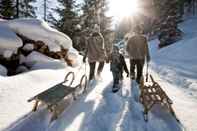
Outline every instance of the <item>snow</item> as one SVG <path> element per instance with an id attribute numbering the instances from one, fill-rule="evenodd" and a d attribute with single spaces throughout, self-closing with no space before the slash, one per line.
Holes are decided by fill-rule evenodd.
<path id="1" fill-rule="evenodd" d="M 157 40 L 153 40 L 150 45 L 151 45 L 151 52 L 153 52 L 152 57 L 153 60 L 151 64 L 152 64 L 152 68 L 163 77 L 161 77 L 171 83 L 178 85 L 183 88 L 187 90 L 187 91 L 190 95 L 194 95 L 197 99 L 196 91 L 197 93 L 197 57 L 196 53 L 197 45 L 196 43 L 197 39 L 197 26 L 195 23 L 197 22 L 197 18 L 192 18 L 180 25 L 181 28 L 185 34 L 183 39 L 180 41 L 172 45 L 167 47 L 160 50 L 157 50 L 157 45 L 158 41 Z"/>
<path id="2" fill-rule="evenodd" d="M 72 45 L 72 40 L 66 35 L 50 27 L 45 21 L 36 19 L 29 19 L 25 18 L 23 19 L 16 19 L 8 21 L 8 26 L 15 32 L 22 35 L 27 37 L 28 38 L 37 41 L 42 41 L 49 46 L 49 50 L 54 52 L 59 51 L 61 50 L 61 46 L 67 49 L 69 49 Z"/>
<path id="3" fill-rule="evenodd" d="M 80 61 L 82 57 L 80 57 L 78 51 L 76 49 L 72 48 L 71 47 L 68 51 L 67 55 L 68 57 L 68 59 L 72 60 L 72 66 L 74 66 L 74 67 L 81 64 L 80 62 L 82 61 Z"/>
<path id="4" fill-rule="evenodd" d="M 32 51 L 34 49 L 34 45 L 30 43 L 29 43 L 25 44 L 25 46 L 23 48 L 23 50 L 28 51 Z"/>
<path id="5" fill-rule="evenodd" d="M 27 67 L 22 65 L 18 66 L 20 67 L 17 67 L 16 71 L 17 75 L 19 73 L 23 73 L 29 71 Z"/>
<path id="6" fill-rule="evenodd" d="M 0 44 L 1 42 L 0 47 L 0 54 L 4 56 L 6 58 L 10 58 L 10 56 L 14 53 L 16 53 L 17 49 L 23 45 L 22 41 L 11 29 L 7 27 L 3 24 L 0 21 Z"/>
<path id="7" fill-rule="evenodd" d="M 33 52 L 28 55 L 29 56 L 22 58 L 24 59 L 21 59 L 20 63 L 23 63 L 33 70 L 38 69 L 57 69 L 61 67 L 61 68 L 65 68 L 66 65 L 65 62 L 58 60 L 56 60 L 45 55 L 35 51 L 33 51 Z"/>
<path id="8" fill-rule="evenodd" d="M 3 110 L 3 113 L 11 116 L 6 116 L 0 120 L 4 119 L 3 124 L 7 123 L 5 120 L 9 117 L 9 120 L 13 120 L 15 117 L 15 121 L 10 126 L 6 128 L 6 131 L 18 131 L 35 130 L 39 131 L 43 130 L 54 131 L 54 130 L 59 131 L 73 131 L 91 131 L 93 130 L 98 131 L 105 130 L 114 131 L 124 130 L 126 131 L 131 129 L 136 130 L 143 131 L 147 130 L 156 131 L 181 131 L 181 126 L 177 123 L 173 117 L 164 111 L 159 112 L 157 111 L 152 111 L 149 115 L 150 120 L 147 124 L 144 120 L 142 113 L 143 109 L 140 103 L 136 102 L 133 97 L 130 86 L 131 84 L 129 78 L 125 79 L 123 83 L 123 87 L 122 92 L 130 92 L 125 94 L 119 93 L 115 94 L 111 92 L 112 81 L 111 76 L 109 72 L 109 66 L 108 64 L 102 75 L 105 81 L 100 81 L 94 82 L 86 95 L 80 96 L 77 101 L 73 101 L 66 109 L 60 117 L 55 121 L 49 124 L 50 114 L 43 107 L 39 109 L 37 113 L 29 113 L 32 105 L 27 103 L 24 101 L 36 94 L 40 91 L 45 89 L 54 84 L 61 81 L 63 77 L 62 76 L 63 70 L 54 71 L 50 70 L 46 71 L 38 71 L 24 74 L 21 78 L 24 82 L 24 84 L 28 82 L 28 87 L 26 86 L 21 89 L 24 92 L 29 91 L 25 94 L 18 93 L 17 88 L 15 91 L 15 96 L 21 104 L 15 104 L 15 112 L 21 112 L 19 113 L 11 114 L 7 113 L 11 110 Z M 18 111 L 21 107 L 19 106 L 23 106 L 23 110 Z M 36 83 L 35 81 L 40 81 L 40 83 Z M 9 106 L 14 106 L 14 104 L 10 104 Z M 16 83 L 22 86 L 21 83 Z M 6 91 L 10 92 L 8 88 Z"/>
<path id="9" fill-rule="evenodd" d="M 0 64 L 0 76 L 6 76 L 7 74 L 7 70 L 4 66 Z"/>
<path id="10" fill-rule="evenodd" d="M 139 102 L 139 88 L 136 82 L 126 78 L 123 80 L 121 90 L 117 93 L 112 93 L 112 75 L 110 71 L 109 64 L 106 64 L 102 73 L 102 80 L 97 80 L 93 81 L 88 89 L 86 94 L 77 97 L 76 102 L 70 97 L 64 106 L 66 107 L 65 111 L 61 114 L 59 118 L 51 123 L 49 122 L 51 115 L 41 104 L 37 112 L 31 112 L 31 109 L 34 103 L 27 103 L 27 99 L 63 81 L 66 72 L 70 71 L 74 71 L 76 78 L 73 84 L 78 84 L 80 78 L 84 73 L 88 74 L 87 64 L 80 64 L 74 68 L 65 66 L 63 68 L 61 61 L 55 61 L 39 54 L 36 52 L 27 57 L 32 68 L 37 68 L 41 70 L 30 71 L 16 76 L 8 77 L 2 77 L 0 80 L 0 106 L 4 108 L 0 108 L 0 130 L 2 129 L 8 131 L 44 131 L 42 130 L 52 131 L 122 131 L 181 131 L 185 130 L 190 131 L 197 131 L 197 118 L 196 111 L 197 107 L 196 88 L 196 67 L 197 63 L 195 54 L 197 35 L 191 31 L 196 28 L 197 19 L 192 18 L 192 20 L 189 20 L 180 25 L 183 30 L 187 30 L 183 39 L 176 43 L 160 50 L 157 49 L 158 40 L 154 40 L 150 42 L 151 59 L 150 68 L 151 66 L 150 72 L 154 78 L 161 86 L 165 91 L 173 102 L 172 106 L 181 123 L 178 123 L 172 115 L 165 109 L 157 105 L 150 111 L 148 116 L 149 120 L 145 123 L 143 116 L 143 107 Z M 43 63 L 43 69 L 39 68 Z M 45 68 L 51 66 L 55 68 Z M 77 58 L 80 62 L 82 59 Z M 33 60 L 36 64 L 32 64 Z M 41 65 L 36 66 L 37 63 Z M 127 64 L 129 65 L 128 59 Z"/>

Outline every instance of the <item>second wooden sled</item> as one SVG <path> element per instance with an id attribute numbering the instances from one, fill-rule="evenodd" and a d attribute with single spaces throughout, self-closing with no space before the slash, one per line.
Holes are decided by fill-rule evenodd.
<path id="1" fill-rule="evenodd" d="M 179 122 L 178 118 L 177 118 L 173 109 L 171 105 L 172 105 L 172 101 L 167 95 L 165 92 L 158 83 L 154 81 L 153 77 L 150 75 L 151 80 L 152 84 L 153 85 L 145 85 L 143 80 L 141 81 L 140 86 L 140 101 L 144 107 L 144 119 L 147 123 L 148 119 L 148 113 L 155 104 L 159 104 L 162 106 L 168 107 L 167 108 L 172 115 L 172 117 L 173 115 L 178 122 Z"/>

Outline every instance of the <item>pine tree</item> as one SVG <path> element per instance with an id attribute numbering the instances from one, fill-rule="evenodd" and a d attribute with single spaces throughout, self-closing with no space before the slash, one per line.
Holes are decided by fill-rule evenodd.
<path id="1" fill-rule="evenodd" d="M 42 18 L 42 19 L 48 22 L 52 22 L 50 21 L 53 17 L 52 16 L 53 13 L 51 13 L 52 9 L 53 8 L 49 5 L 53 5 L 52 2 L 54 0 L 42 0 L 41 3 L 41 5 L 37 8 L 41 8 L 39 9 L 40 11 L 40 15 L 44 16 Z"/>
<path id="2" fill-rule="evenodd" d="M 115 39 L 116 37 L 115 41 L 118 42 L 123 39 L 124 39 L 125 35 L 131 31 L 132 29 L 133 24 L 129 18 L 127 17 L 124 18 L 119 22 L 116 24 L 115 29 Z"/>
<path id="3" fill-rule="evenodd" d="M 49 21 L 55 26 L 56 26 L 57 29 L 66 34 L 70 37 L 73 38 L 75 32 L 75 28 L 77 24 L 77 13 L 75 11 L 76 3 L 75 5 L 75 0 L 58 0 L 58 2 L 64 7 L 53 9 L 59 16 L 58 20 L 57 18 L 56 18 L 51 14 L 50 13 Z"/>
<path id="4" fill-rule="evenodd" d="M 84 4 L 82 8 L 83 12 L 83 17 L 81 18 L 85 21 L 84 22 L 82 26 L 84 30 L 92 31 L 95 25 L 95 24 L 99 26 L 100 31 L 104 37 L 105 43 L 105 45 L 107 52 L 110 52 L 112 45 L 113 37 L 110 36 L 113 36 L 113 33 L 111 29 L 111 17 L 107 17 L 106 15 L 107 9 L 108 11 L 107 0 L 84 0 Z"/>
<path id="5" fill-rule="evenodd" d="M 95 24 L 100 25 L 100 12 L 101 8 L 100 6 L 101 2 L 98 0 L 84 0 L 84 4 L 82 8 L 83 12 L 83 16 L 82 18 L 84 19 L 83 28 L 86 29 L 92 30 L 94 28 Z"/>
<path id="6" fill-rule="evenodd" d="M 0 3 L 0 14 L 4 17 L 9 19 L 14 17 L 15 12 L 14 7 L 13 1 L 11 0 L 1 0 Z"/>
<path id="7" fill-rule="evenodd" d="M 181 32 L 178 28 L 178 24 L 181 19 L 181 15 L 180 14 L 178 0 L 154 0 L 155 11 L 157 12 L 157 25 L 159 33 L 160 47 L 171 44 L 177 41 L 181 36 Z"/>
<path id="8" fill-rule="evenodd" d="M 35 0 L 17 0 L 18 2 L 18 6 L 16 7 L 18 11 L 18 14 L 17 12 L 16 17 L 20 17 L 18 18 L 23 17 L 36 17 L 35 11 L 36 9 L 36 7 L 35 7 L 31 4 L 37 1 Z M 17 6 L 17 1 L 16 4 Z"/>
<path id="9" fill-rule="evenodd" d="M 105 0 L 100 0 L 100 9 L 98 10 L 99 12 L 99 18 L 100 30 L 103 35 L 105 43 L 105 47 L 108 57 L 110 54 L 112 49 L 112 45 L 114 40 L 114 33 L 111 28 L 112 17 L 110 17 L 106 16 L 106 13 L 108 10 L 109 9 L 107 5 L 108 5 L 107 1 Z"/>

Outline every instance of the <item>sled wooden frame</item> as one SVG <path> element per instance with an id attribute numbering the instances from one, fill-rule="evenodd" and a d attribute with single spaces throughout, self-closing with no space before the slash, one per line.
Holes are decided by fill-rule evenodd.
<path id="1" fill-rule="evenodd" d="M 153 84 L 153 85 L 146 86 L 143 81 L 141 81 L 140 86 L 141 93 L 140 94 L 140 102 L 143 104 L 144 108 L 144 119 L 147 123 L 148 119 L 148 113 L 155 104 L 160 104 L 162 106 L 166 106 L 167 108 L 170 112 L 175 118 L 178 122 L 179 122 L 171 105 L 173 104 L 172 100 L 169 98 L 165 92 L 158 83 L 154 81 L 153 77 L 150 75 L 151 80 Z"/>
<path id="2" fill-rule="evenodd" d="M 29 99 L 28 98 L 28 102 L 35 100 L 35 103 L 32 110 L 34 112 L 36 111 L 38 106 L 39 102 L 41 102 L 45 105 L 46 105 L 48 110 L 53 113 L 51 120 L 52 121 L 56 119 L 57 119 L 58 116 L 56 111 L 55 109 L 58 105 L 66 96 L 71 95 L 73 96 L 74 100 L 76 100 L 76 89 L 82 88 L 82 94 L 85 93 L 87 85 L 87 79 L 86 75 L 83 75 L 80 80 L 80 83 L 74 87 L 72 87 L 72 84 L 74 80 L 75 76 L 74 77 L 74 72 L 68 72 L 66 76 L 65 77 L 64 81 L 44 91 L 33 97 Z M 68 84 L 69 85 L 64 85 L 64 84 Z M 70 76 L 70 80 L 68 80 L 69 78 Z"/>

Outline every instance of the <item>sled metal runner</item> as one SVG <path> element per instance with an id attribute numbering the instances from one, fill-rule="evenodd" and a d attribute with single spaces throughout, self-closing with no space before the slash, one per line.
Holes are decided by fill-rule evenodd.
<path id="1" fill-rule="evenodd" d="M 165 92 L 158 83 L 154 81 L 153 77 L 150 74 L 151 82 L 152 80 L 152 85 L 145 85 L 144 82 L 141 82 L 140 85 L 141 94 L 140 95 L 140 102 L 143 104 L 144 108 L 144 119 L 147 123 L 148 119 L 148 113 L 155 104 L 160 104 L 162 106 L 166 106 L 169 111 L 175 118 L 178 122 L 179 122 L 171 105 L 173 104 L 171 99 L 169 98 Z"/>
<path id="2" fill-rule="evenodd" d="M 62 101 L 66 96 L 71 95 L 73 96 L 74 100 L 76 100 L 76 91 L 77 89 L 81 90 L 82 94 L 86 91 L 87 83 L 87 79 L 86 75 L 83 75 L 80 80 L 80 83 L 74 87 L 72 87 L 73 82 L 75 77 L 74 74 L 74 72 L 68 72 L 66 76 L 65 77 L 64 81 L 44 91 L 33 97 L 29 99 L 28 98 L 28 102 L 35 100 L 35 103 L 33 108 L 32 110 L 34 113 L 37 109 L 39 102 L 44 103 L 44 105 L 46 105 L 48 110 L 52 113 L 52 116 L 51 121 L 55 120 L 62 111 L 63 113 L 63 109 L 61 112 L 57 111 L 58 105 L 59 107 Z"/>

